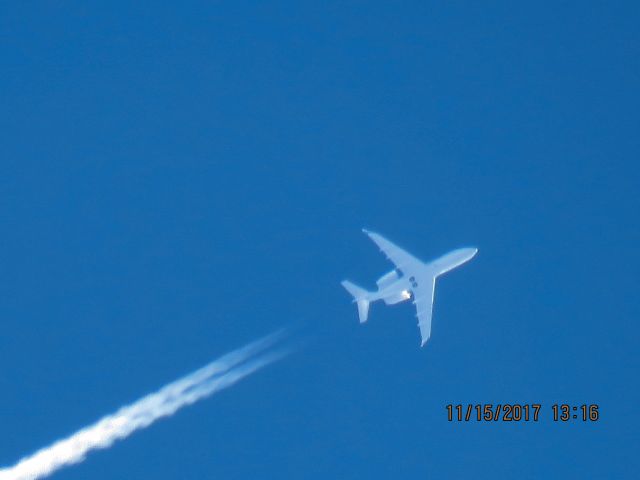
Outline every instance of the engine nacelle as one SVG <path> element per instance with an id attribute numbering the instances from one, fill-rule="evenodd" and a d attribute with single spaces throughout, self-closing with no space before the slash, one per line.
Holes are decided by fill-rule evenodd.
<path id="1" fill-rule="evenodd" d="M 411 294 L 408 290 L 404 290 L 402 291 L 386 297 L 383 299 L 384 301 L 387 305 L 391 305 L 405 301 L 411 298 Z"/>
<path id="2" fill-rule="evenodd" d="M 397 280 L 399 277 L 397 270 L 393 270 L 387 273 L 378 279 L 376 283 L 379 289 L 381 290 L 385 288 Z"/>

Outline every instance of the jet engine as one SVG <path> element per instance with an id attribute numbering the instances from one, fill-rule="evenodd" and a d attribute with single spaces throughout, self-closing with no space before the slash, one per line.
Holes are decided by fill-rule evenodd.
<path id="1" fill-rule="evenodd" d="M 385 288 L 397 280 L 399 277 L 397 270 L 393 270 L 387 273 L 378 279 L 376 283 L 379 289 L 383 289 Z"/>
<path id="2" fill-rule="evenodd" d="M 384 301 L 387 305 L 391 305 L 405 301 L 411 298 L 411 292 L 407 290 L 402 291 L 386 297 L 383 299 Z"/>

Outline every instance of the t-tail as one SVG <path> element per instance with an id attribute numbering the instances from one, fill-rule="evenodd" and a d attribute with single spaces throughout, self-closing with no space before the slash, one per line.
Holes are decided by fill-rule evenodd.
<path id="1" fill-rule="evenodd" d="M 360 323 L 363 323 L 367 321 L 370 299 L 369 297 L 370 293 L 364 289 L 346 280 L 341 282 L 342 286 L 354 297 L 354 302 L 357 302 Z"/>

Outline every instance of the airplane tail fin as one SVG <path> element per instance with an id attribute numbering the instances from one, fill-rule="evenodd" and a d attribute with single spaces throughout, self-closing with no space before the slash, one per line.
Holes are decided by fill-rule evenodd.
<path id="1" fill-rule="evenodd" d="M 360 323 L 363 323 L 367 321 L 370 300 L 369 299 L 369 292 L 362 288 L 346 280 L 341 282 L 342 286 L 354 297 L 353 301 L 357 303 Z"/>

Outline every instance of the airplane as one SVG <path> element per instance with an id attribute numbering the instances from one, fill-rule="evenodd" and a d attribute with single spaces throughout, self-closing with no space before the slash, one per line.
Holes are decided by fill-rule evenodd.
<path id="1" fill-rule="evenodd" d="M 377 291 L 370 292 L 346 280 L 341 282 L 342 286 L 353 296 L 353 302 L 357 304 L 360 323 L 366 322 L 368 318 L 369 304 L 378 300 L 384 300 L 385 304 L 392 305 L 414 298 L 412 303 L 416 306 L 418 323 L 421 336 L 421 347 L 425 345 L 430 336 L 435 284 L 436 279 L 441 275 L 471 260 L 479 250 L 473 247 L 454 250 L 428 263 L 424 263 L 377 233 L 362 229 L 396 267 L 377 280 Z"/>

